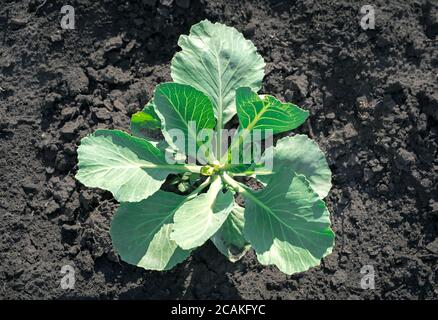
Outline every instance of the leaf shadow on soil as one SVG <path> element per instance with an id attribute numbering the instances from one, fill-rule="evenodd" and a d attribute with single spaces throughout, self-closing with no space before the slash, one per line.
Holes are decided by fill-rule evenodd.
<path id="1" fill-rule="evenodd" d="M 117 296 L 111 298 L 126 299 L 219 299 L 225 297 L 232 299 L 242 299 L 232 281 L 228 278 L 227 274 L 232 273 L 242 268 L 242 264 L 238 262 L 234 264 L 230 262 L 218 252 L 214 246 L 209 242 L 194 252 L 188 260 L 180 264 L 173 269 L 165 272 L 149 271 L 129 265 L 123 262 L 119 264 L 109 261 L 106 257 L 96 260 L 94 266 L 94 274 L 102 273 L 107 282 L 112 282 L 116 279 L 119 279 L 121 288 L 126 288 L 117 294 Z"/>

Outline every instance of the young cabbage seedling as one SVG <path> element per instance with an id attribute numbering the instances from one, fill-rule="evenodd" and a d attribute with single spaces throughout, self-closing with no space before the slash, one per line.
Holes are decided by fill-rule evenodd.
<path id="1" fill-rule="evenodd" d="M 291 103 L 284 103 L 269 95 L 259 95 L 265 64 L 254 45 L 233 28 L 204 20 L 192 27 L 188 36 L 182 35 L 178 42 L 182 50 L 175 55 L 171 64 L 172 83 L 163 83 L 157 86 L 153 98 L 142 110 L 133 115 L 131 122 L 132 135 L 118 130 L 99 130 L 83 139 L 78 149 L 78 171 L 75 177 L 88 187 L 96 187 L 111 191 L 120 206 L 112 221 L 110 233 L 114 247 L 124 261 L 146 269 L 167 270 L 186 259 L 192 250 L 211 240 L 221 253 L 233 262 L 239 259 L 252 247 L 263 265 L 274 265 L 287 275 L 303 271 L 319 264 L 321 259 L 331 252 L 334 242 L 334 234 L 330 227 L 329 213 L 322 199 L 327 195 L 331 187 L 331 173 L 324 156 L 317 144 L 304 135 L 281 138 L 275 146 L 267 146 L 261 159 L 255 156 L 256 151 L 249 152 L 250 161 L 244 161 L 247 139 L 267 140 L 267 133 L 276 134 L 292 130 L 304 123 L 309 113 Z M 222 135 L 223 128 L 236 114 L 239 122 L 229 148 L 223 148 L 229 140 Z M 265 187 L 256 192 L 239 181 L 239 176 L 253 176 Z M 146 130 L 161 130 L 164 141 L 151 141 L 145 137 Z M 176 193 L 162 191 L 164 182 L 180 191 Z M 241 194 L 245 202 L 244 208 L 235 201 L 235 194 Z M 268 168 L 262 165 L 270 161 L 272 165 Z M 175 141 L 175 132 L 180 134 Z M 214 133 L 202 135 L 210 130 Z"/>

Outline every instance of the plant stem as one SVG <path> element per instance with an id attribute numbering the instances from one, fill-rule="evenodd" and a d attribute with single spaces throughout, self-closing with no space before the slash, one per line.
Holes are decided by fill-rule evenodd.
<path id="1" fill-rule="evenodd" d="M 239 148 L 238 152 L 239 150 L 240 152 L 240 146 L 243 142 L 247 133 L 247 131 L 246 130 L 240 131 L 238 127 L 236 136 L 234 136 L 231 140 L 231 144 L 227 151 L 223 156 L 219 158 L 221 163 L 226 163 L 228 160 L 228 156 L 229 152 L 232 152 L 233 148 L 237 147 L 236 146 L 237 143 Z"/>
<path id="2" fill-rule="evenodd" d="M 231 145 L 229 149 L 227 150 L 233 150 L 236 146 L 237 143 L 239 148 L 245 140 L 246 136 L 249 134 L 260 119 L 262 115 L 266 112 L 270 105 L 264 103 L 262 109 L 258 112 L 254 118 L 247 126 L 247 127 L 240 130 L 240 126 L 237 131 L 238 132 L 238 136 L 237 137 L 233 137 Z M 228 155 L 228 151 L 224 156 L 220 158 L 221 163 L 222 162 L 228 159 L 224 159 L 226 155 L 227 157 Z"/>
<path id="3" fill-rule="evenodd" d="M 202 166 L 194 165 L 183 165 L 184 168 L 188 171 L 194 173 L 200 173 L 201 171 Z"/>
<path id="4" fill-rule="evenodd" d="M 218 113 L 217 119 L 216 136 L 216 158 L 217 160 L 221 160 L 222 142 L 222 127 L 223 129 L 222 111 L 221 111 L 219 112 Z M 217 108 L 220 110 L 222 109 L 222 106 L 219 107 L 221 108 Z"/>
<path id="5" fill-rule="evenodd" d="M 142 165 L 141 168 L 150 169 L 170 169 L 178 171 L 185 172 L 200 173 L 201 171 L 202 166 L 185 164 L 170 164 L 158 165 L 152 164 L 150 165 Z"/>
<path id="6" fill-rule="evenodd" d="M 242 176 L 250 176 L 255 174 L 256 175 L 271 175 L 275 173 L 274 171 L 265 171 L 259 170 L 261 171 L 247 171 L 239 173 L 230 173 L 231 175 L 231 177 Z"/>
<path id="7" fill-rule="evenodd" d="M 228 184 L 231 187 L 237 192 L 239 193 L 246 194 L 247 192 L 246 188 L 232 178 L 225 172 L 222 173 L 221 177 L 224 183 Z"/>
<path id="8" fill-rule="evenodd" d="M 232 187 L 236 192 L 240 193 L 246 197 L 251 199 L 253 202 L 258 204 L 259 206 L 272 213 L 272 210 L 258 198 L 257 197 L 253 192 L 250 192 L 250 189 L 247 187 L 231 178 L 228 174 L 224 172 L 221 176 L 224 182 L 225 183 Z"/>
<path id="9" fill-rule="evenodd" d="M 220 161 L 221 157 L 222 145 L 222 140 L 223 118 L 223 91 L 222 76 L 222 72 L 220 66 L 221 66 L 218 55 L 217 57 L 216 55 L 216 59 L 218 70 L 218 89 L 219 93 L 218 97 L 217 116 L 217 123 L 216 130 L 217 128 L 216 139 L 217 144 L 216 147 L 216 159 Z"/>
<path id="10" fill-rule="evenodd" d="M 212 181 L 211 177 L 208 177 L 204 182 L 200 184 L 197 188 L 188 195 L 187 200 L 187 201 L 193 199 L 195 197 L 203 190 L 209 185 L 210 185 Z"/>

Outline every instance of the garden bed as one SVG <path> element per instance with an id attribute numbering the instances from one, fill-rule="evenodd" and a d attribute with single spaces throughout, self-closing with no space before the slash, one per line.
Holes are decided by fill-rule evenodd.
<path id="1" fill-rule="evenodd" d="M 376 26 L 374 30 L 363 30 L 360 25 L 360 5 L 346 1 L 260 1 L 140 0 L 117 6 L 114 1 L 71 0 L 76 16 L 76 30 L 62 30 L 60 25 L 62 1 L 27 1 L 7 1 L 0 9 L 0 282 L 0 299 L 74 298 L 285 299 L 436 299 L 438 295 L 437 281 L 438 237 L 437 143 L 438 101 L 437 66 L 438 7 L 434 1 L 375 1 Z M 187 261 L 166 272 L 147 271 L 122 262 L 113 250 L 108 230 L 111 219 L 118 205 L 108 192 L 86 188 L 75 180 L 78 141 L 99 127 L 129 130 L 129 117 L 147 102 L 157 84 L 170 80 L 170 59 L 178 51 L 177 40 L 180 34 L 187 34 L 191 25 L 205 18 L 234 26 L 253 42 L 267 63 L 263 90 L 310 111 L 309 122 L 294 132 L 311 135 L 326 153 L 333 176 L 333 187 L 327 198 L 336 237 L 336 247 L 320 266 L 288 277 L 273 267 L 261 267 L 252 251 L 237 263 L 230 263 L 210 244 L 195 251 Z M 75 289 L 63 290 L 60 285 L 62 265 L 75 266 Z M 375 272 L 375 289 L 364 289 L 360 286 L 363 266 L 372 266 Z"/>

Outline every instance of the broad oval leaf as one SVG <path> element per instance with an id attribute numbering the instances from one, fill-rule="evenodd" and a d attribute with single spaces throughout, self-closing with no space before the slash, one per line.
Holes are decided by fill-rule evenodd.
<path id="1" fill-rule="evenodd" d="M 244 208 L 235 203 L 234 202 L 233 208 L 225 221 L 221 227 L 211 238 L 212 241 L 219 251 L 224 255 L 232 262 L 236 262 L 242 258 L 250 248 L 249 242 L 245 239 L 243 234 L 244 222 Z"/>
<path id="2" fill-rule="evenodd" d="M 138 137 L 142 137 L 142 138 L 146 137 L 147 130 L 161 129 L 161 122 L 159 118 L 154 109 L 154 103 L 151 99 L 145 106 L 142 110 L 135 113 L 131 116 L 131 122 L 130 126 L 132 134 Z"/>
<path id="3" fill-rule="evenodd" d="M 263 140 L 268 138 L 272 139 L 272 135 L 292 130 L 303 124 L 308 117 L 309 112 L 291 103 L 283 103 L 271 96 L 267 95 L 260 96 L 248 87 L 237 88 L 236 95 L 237 112 L 239 120 L 239 128 L 234 137 L 227 154 L 223 157 L 222 161 L 226 161 L 225 157 L 228 157 L 228 161 L 235 163 L 248 163 L 248 160 L 260 161 L 260 159 L 242 159 L 246 149 L 246 154 L 250 155 L 254 144 L 258 144 Z M 250 166 L 249 165 L 234 169 L 236 173 L 240 170 L 240 172 L 248 171 Z"/>
<path id="4" fill-rule="evenodd" d="M 185 249 L 191 249 L 202 245 L 212 236 L 217 232 L 227 218 L 233 207 L 234 200 L 232 191 L 222 192 L 223 185 L 221 179 L 217 178 L 213 182 L 207 192 L 199 195 L 195 198 L 186 202 L 176 211 L 174 221 L 173 232 L 171 235 L 171 239 L 175 240 L 178 245 Z"/>
<path id="5" fill-rule="evenodd" d="M 289 274 L 305 271 L 312 267 L 319 265 L 321 259 L 331 253 L 334 242 L 334 234 L 330 227 L 330 215 L 324 203 L 312 189 L 304 176 L 298 175 L 287 168 L 282 168 L 273 178 L 271 183 L 265 188 L 258 192 L 248 191 L 244 193 L 246 203 L 245 216 L 244 234 L 255 250 L 259 261 L 265 265 L 275 264 L 281 272 Z"/>
<path id="6" fill-rule="evenodd" d="M 162 191 L 157 191 L 154 195 L 140 202 L 134 203 L 122 203 L 114 217 L 111 225 L 110 232 L 113 244 L 123 261 L 146 269 L 155 270 L 167 270 L 186 259 L 189 255 L 190 251 L 181 249 L 170 237 L 173 221 L 174 212 L 186 199 L 186 197 Z"/>
<path id="7" fill-rule="evenodd" d="M 298 174 L 304 175 L 309 182 L 311 187 L 322 199 L 326 197 L 331 188 L 331 172 L 324 154 L 314 140 L 310 139 L 305 135 L 296 135 L 292 137 L 285 137 L 279 140 L 271 152 L 266 152 L 264 158 L 263 162 L 266 162 L 266 155 L 273 155 L 273 172 L 283 166 L 287 166 L 292 171 Z M 257 178 L 264 183 L 268 183 L 273 175 L 258 175 Z"/>
<path id="8" fill-rule="evenodd" d="M 212 104 L 208 97 L 203 93 L 188 85 L 173 83 L 163 83 L 156 87 L 154 100 L 157 113 L 161 120 L 162 128 L 162 132 L 168 144 L 195 159 L 199 158 L 198 151 L 200 148 L 204 148 L 203 154 L 209 150 L 200 135 L 201 129 L 208 133 L 210 129 L 212 134 L 216 123 L 214 117 Z M 181 132 L 183 135 L 178 143 L 175 142 L 171 134 L 173 129 L 177 129 L 176 133 Z M 208 155 L 204 157 L 208 158 Z"/>
<path id="9" fill-rule="evenodd" d="M 247 87 L 237 88 L 236 95 L 237 113 L 239 118 L 240 130 L 246 129 L 249 133 L 253 130 L 272 130 L 273 135 L 279 133 L 292 130 L 303 124 L 308 117 L 309 112 L 300 108 L 292 103 L 282 103 L 273 96 L 267 95 L 260 96 L 249 88 Z"/>
<path id="10" fill-rule="evenodd" d="M 117 130 L 97 130 L 96 132 L 82 139 L 77 151 L 78 153 L 78 171 L 75 178 L 88 187 L 95 187 L 110 191 L 113 195 L 115 199 L 121 202 L 135 202 L 146 198 L 156 192 L 164 182 L 168 174 L 184 171 L 184 165 L 171 165 L 167 164 L 163 153 L 146 140 L 132 136 L 124 132 Z"/>
<path id="11" fill-rule="evenodd" d="M 257 52 L 255 46 L 234 28 L 204 20 L 191 27 L 189 36 L 181 35 L 177 44 L 183 49 L 175 55 L 171 64 L 171 76 L 175 82 L 188 84 L 205 93 L 212 99 L 219 129 L 236 114 L 235 104 L 235 90 L 240 87 L 249 87 L 256 91 L 260 89 L 262 80 L 264 76 L 264 68 L 265 64 L 262 57 Z"/>

